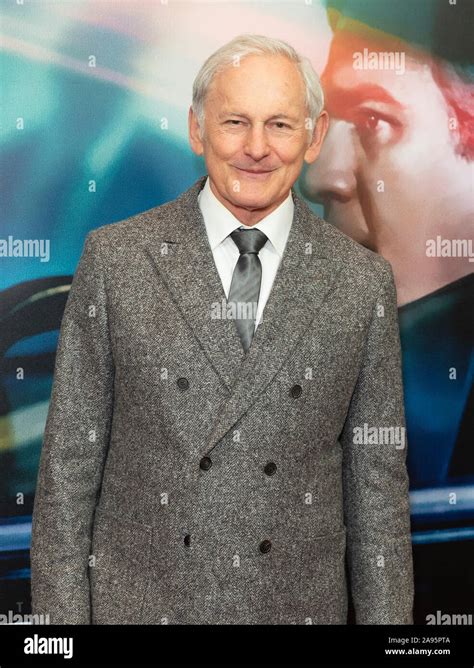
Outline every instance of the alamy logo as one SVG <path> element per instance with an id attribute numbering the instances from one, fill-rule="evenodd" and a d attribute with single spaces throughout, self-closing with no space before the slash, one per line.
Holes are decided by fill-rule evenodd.
<path id="1" fill-rule="evenodd" d="M 41 262 L 48 262 L 50 258 L 50 239 L 15 239 L 11 234 L 5 239 L 0 239 L 0 257 L 20 258 L 39 258 Z"/>
<path id="2" fill-rule="evenodd" d="M 473 239 L 445 239 L 438 235 L 437 235 L 436 239 L 428 239 L 426 242 L 426 257 L 463 257 L 467 258 L 469 262 L 474 262 Z"/>
<path id="3" fill-rule="evenodd" d="M 239 320 L 243 319 L 256 320 L 257 302 L 243 302 L 227 301 L 223 298 L 221 302 L 213 302 L 211 305 L 211 319 L 215 320 L 226 319 L 232 320 L 239 319 Z"/>
<path id="4" fill-rule="evenodd" d="M 405 52 L 386 52 L 370 51 L 365 47 L 362 53 L 358 51 L 353 53 L 353 69 L 358 70 L 386 70 L 393 71 L 398 75 L 404 74 L 405 70 Z"/>
<path id="5" fill-rule="evenodd" d="M 406 440 L 405 434 L 406 430 L 404 426 L 377 427 L 368 425 L 368 423 L 364 423 L 363 426 L 353 427 L 353 443 L 364 445 L 395 445 L 395 449 L 404 449 Z"/>
<path id="6" fill-rule="evenodd" d="M 44 637 L 34 634 L 33 636 L 24 638 L 24 654 L 62 654 L 65 659 L 70 659 L 73 655 L 73 637 Z"/>
<path id="7" fill-rule="evenodd" d="M 426 623 L 429 625 L 472 625 L 472 614 L 461 614 L 443 613 L 438 609 L 435 614 L 430 614 L 426 615 Z"/>
<path id="8" fill-rule="evenodd" d="M 44 615 L 43 613 L 37 614 L 29 613 L 25 614 L 21 613 L 15 613 L 11 610 L 8 610 L 7 614 L 0 614 L 0 625 L 21 624 L 30 624 L 43 625 L 50 624 L 50 617 L 49 613 Z"/>

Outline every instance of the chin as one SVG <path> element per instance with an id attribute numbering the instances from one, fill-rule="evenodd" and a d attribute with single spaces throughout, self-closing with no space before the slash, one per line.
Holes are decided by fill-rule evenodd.
<path id="1" fill-rule="evenodd" d="M 274 184 L 260 182 L 252 182 L 244 179 L 240 181 L 240 191 L 236 193 L 233 189 L 235 181 L 232 181 L 230 185 L 230 191 L 234 197 L 243 199 L 252 198 L 268 198 L 270 193 L 279 191 Z"/>
<path id="2" fill-rule="evenodd" d="M 233 193 L 232 202 L 233 200 L 234 205 L 245 207 L 261 207 L 268 206 L 273 199 L 264 193 L 243 193 L 242 190 L 239 194 Z"/>

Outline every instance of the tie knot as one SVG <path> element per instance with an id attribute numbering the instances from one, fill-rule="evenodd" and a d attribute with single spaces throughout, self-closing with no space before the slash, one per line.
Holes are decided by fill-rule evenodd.
<path id="1" fill-rule="evenodd" d="M 244 229 L 238 228 L 230 234 L 231 237 L 237 246 L 241 255 L 247 253 L 254 253 L 258 254 L 265 244 L 268 238 L 261 230 L 255 228 L 249 229 Z"/>

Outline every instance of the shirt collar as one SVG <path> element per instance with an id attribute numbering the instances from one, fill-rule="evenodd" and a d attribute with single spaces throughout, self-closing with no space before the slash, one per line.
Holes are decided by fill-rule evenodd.
<path id="1" fill-rule="evenodd" d="M 247 227 L 236 218 L 217 198 L 211 190 L 208 176 L 203 188 L 198 195 L 198 201 L 205 223 L 210 245 L 213 251 L 232 231 L 242 226 Z M 264 232 L 277 252 L 282 257 L 293 219 L 294 211 L 294 202 L 290 191 L 287 198 L 272 212 L 252 227 L 259 229 Z"/>

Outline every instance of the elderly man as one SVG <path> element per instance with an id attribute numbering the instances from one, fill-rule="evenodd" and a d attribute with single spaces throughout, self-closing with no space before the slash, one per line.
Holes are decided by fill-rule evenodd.
<path id="1" fill-rule="evenodd" d="M 49 613 L 52 623 L 285 624 L 346 624 L 349 594 L 353 595 L 356 623 L 412 623 L 413 590 L 405 430 L 395 287 L 390 264 L 314 215 L 293 188 L 304 163 L 315 162 L 329 123 L 319 82 L 309 62 L 281 40 L 243 34 L 210 55 L 195 79 L 189 122 L 191 147 L 205 159 L 208 174 L 175 200 L 89 234 L 76 272 L 62 323 L 34 509 L 31 559 L 33 611 Z"/>

